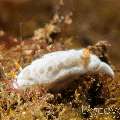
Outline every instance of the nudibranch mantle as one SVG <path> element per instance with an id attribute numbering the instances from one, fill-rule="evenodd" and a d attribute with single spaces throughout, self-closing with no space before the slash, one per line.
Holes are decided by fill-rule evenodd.
<path id="1" fill-rule="evenodd" d="M 59 90 L 61 87 L 62 86 L 58 84 L 61 82 L 66 82 L 64 83 L 70 82 L 69 79 L 66 79 L 67 77 L 70 78 L 70 76 L 84 75 L 85 74 L 89 72 L 93 72 L 93 73 L 97 72 L 101 72 L 106 74 L 112 77 L 112 78 L 114 77 L 114 73 L 112 69 L 109 65 L 104 62 L 103 62 L 95 55 L 91 53 L 90 52 L 87 48 L 83 48 L 85 49 L 73 50 L 75 49 L 63 51 L 58 51 L 46 54 L 40 58 L 35 60 L 29 65 L 24 68 L 18 75 L 16 81 L 13 82 L 13 87 L 17 89 L 21 89 L 34 84 L 38 84 L 42 85 L 43 84 L 47 84 L 48 87 L 52 86 L 52 84 L 56 84 Z M 65 85 L 67 85 L 66 83 Z"/>

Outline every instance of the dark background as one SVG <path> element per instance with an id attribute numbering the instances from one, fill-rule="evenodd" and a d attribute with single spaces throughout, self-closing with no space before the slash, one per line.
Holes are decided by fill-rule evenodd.
<path id="1" fill-rule="evenodd" d="M 114 64 L 119 65 L 120 57 L 120 1 L 118 0 L 64 0 L 64 5 L 62 9 L 61 8 L 61 12 L 63 15 L 68 13 L 71 12 L 73 13 L 73 22 L 70 29 L 66 35 L 70 35 L 74 36 L 74 39 L 80 42 L 81 42 L 82 38 L 89 38 L 93 41 L 107 40 L 108 41 L 112 44 L 112 46 L 109 51 L 110 53 L 111 59 Z M 23 36 L 26 37 L 32 36 L 34 30 L 40 27 L 43 27 L 50 20 L 51 20 L 58 7 L 59 1 L 60 0 L 0 0 L 0 29 L 5 31 L 11 34 L 12 35 L 19 37 L 20 35 L 19 28 L 20 30 L 20 23 L 24 24 L 23 25 Z"/>

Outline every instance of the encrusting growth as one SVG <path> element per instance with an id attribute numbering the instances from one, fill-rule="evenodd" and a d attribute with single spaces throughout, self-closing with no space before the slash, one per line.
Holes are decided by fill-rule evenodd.
<path id="1" fill-rule="evenodd" d="M 60 90 L 58 89 L 66 88 L 72 80 L 73 80 L 81 75 L 83 75 L 89 73 L 97 73 L 97 72 L 105 74 L 113 78 L 114 77 L 114 73 L 112 69 L 109 65 L 104 62 L 103 62 L 95 55 L 91 53 L 90 53 L 89 49 L 85 48 L 82 49 L 77 50 L 73 50 L 75 49 L 64 51 L 60 51 L 49 53 L 36 60 L 34 60 L 31 64 L 27 66 L 18 74 L 17 79 L 13 83 L 14 88 L 19 89 L 25 88 L 31 85 L 37 84 L 42 85 L 44 84 L 45 85 L 49 88 L 51 89 L 55 89 Z M 69 78 L 71 79 L 68 79 Z"/>

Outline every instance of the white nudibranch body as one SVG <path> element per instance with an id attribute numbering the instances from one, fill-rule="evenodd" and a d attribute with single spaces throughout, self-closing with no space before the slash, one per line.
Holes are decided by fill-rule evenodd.
<path id="1" fill-rule="evenodd" d="M 21 89 L 34 84 L 38 84 L 43 85 L 41 84 L 46 84 L 50 87 L 53 83 L 59 90 L 61 87 L 61 83 L 65 82 L 67 86 L 67 82 L 71 82 L 66 78 L 70 78 L 70 76 L 82 75 L 87 73 L 89 72 L 93 72 L 93 73 L 97 72 L 101 72 L 106 74 L 112 77 L 114 77 L 114 73 L 111 67 L 107 64 L 103 62 L 95 55 L 90 53 L 88 49 L 84 48 L 86 49 L 75 50 L 59 51 L 51 53 L 49 53 L 38 59 L 33 61 L 30 65 L 26 66 L 19 74 L 18 73 L 17 80 L 13 82 L 13 84 L 14 88 L 19 89 Z"/>

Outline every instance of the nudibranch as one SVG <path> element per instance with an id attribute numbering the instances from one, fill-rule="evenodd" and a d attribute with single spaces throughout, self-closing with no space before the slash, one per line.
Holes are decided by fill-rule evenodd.
<path id="1" fill-rule="evenodd" d="M 112 69 L 109 65 L 104 62 L 103 62 L 95 55 L 90 52 L 89 49 L 85 48 L 77 50 L 71 49 L 73 50 L 59 51 L 58 51 L 46 54 L 40 58 L 39 58 L 35 60 L 29 65 L 24 68 L 18 75 L 16 79 L 13 83 L 13 87 L 17 89 L 21 89 L 35 84 L 44 85 L 48 86 L 48 88 L 52 89 L 61 89 L 67 86 L 70 81 L 71 80 L 67 78 L 75 78 L 78 76 L 83 75 L 90 72 L 93 73 L 100 72 L 105 74 L 111 77 L 112 78 L 114 77 L 114 73 Z"/>

